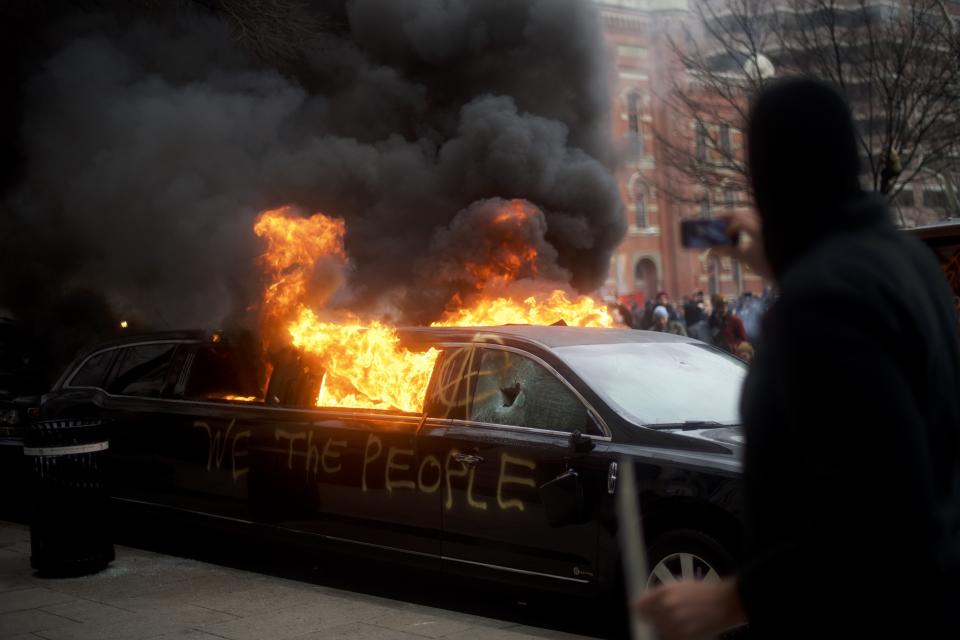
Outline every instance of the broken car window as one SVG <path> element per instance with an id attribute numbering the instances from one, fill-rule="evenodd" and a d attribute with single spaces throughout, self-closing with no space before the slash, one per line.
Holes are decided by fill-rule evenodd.
<path id="1" fill-rule="evenodd" d="M 470 346 L 445 350 L 437 364 L 429 394 L 426 400 L 425 407 L 428 415 L 432 417 L 450 419 L 465 419 L 465 391 L 463 381 L 470 370 L 472 362 Z"/>
<path id="2" fill-rule="evenodd" d="M 509 351 L 485 348 L 480 350 L 480 364 L 470 410 L 470 420 L 498 424 L 563 431 L 586 430 L 587 412 L 585 407 L 570 389 L 553 374 L 541 365 L 526 357 Z"/>
<path id="3" fill-rule="evenodd" d="M 253 372 L 233 350 L 224 345 L 199 347 L 192 363 L 184 394 L 184 398 L 198 400 L 218 400 L 244 402 L 260 400 L 260 393 L 256 386 Z"/>
<path id="4" fill-rule="evenodd" d="M 314 370 L 293 348 L 285 348 L 273 354 L 272 361 L 273 368 L 268 382 L 266 396 L 266 402 L 285 406 L 308 407 L 312 408 L 316 406 L 323 376 L 322 370 Z"/>

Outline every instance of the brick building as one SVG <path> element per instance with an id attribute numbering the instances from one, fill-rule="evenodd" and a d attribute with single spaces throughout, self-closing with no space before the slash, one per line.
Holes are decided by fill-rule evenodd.
<path id="1" fill-rule="evenodd" d="M 613 256 L 603 294 L 610 296 L 638 294 L 649 300 L 660 290 L 667 290 L 675 300 L 697 291 L 737 295 L 746 291 L 761 292 L 765 285 L 763 280 L 729 259 L 719 260 L 710 257 L 706 251 L 691 251 L 680 247 L 679 220 L 690 217 L 709 217 L 718 211 L 745 205 L 745 195 L 738 190 L 717 189 L 709 194 L 663 160 L 663 142 L 654 132 L 675 131 L 678 139 L 671 144 L 688 144 L 696 150 L 699 133 L 690 120 L 687 140 L 679 140 L 684 134 L 682 128 L 678 130 L 664 98 L 672 90 L 675 80 L 685 73 L 669 42 L 682 43 L 694 18 L 685 0 L 595 0 L 599 7 L 616 72 L 613 122 L 615 139 L 620 140 L 623 158 L 618 178 L 628 221 L 627 235 Z M 714 135 L 726 135 L 735 151 L 741 146 L 740 133 L 728 130 Z M 672 185 L 669 194 L 663 185 Z"/>

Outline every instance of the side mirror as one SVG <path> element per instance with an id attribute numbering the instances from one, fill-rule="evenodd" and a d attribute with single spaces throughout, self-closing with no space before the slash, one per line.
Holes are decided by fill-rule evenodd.
<path id="1" fill-rule="evenodd" d="M 595 448 L 595 444 L 592 438 L 585 436 L 579 429 L 572 432 L 570 439 L 570 448 L 573 454 L 587 454 Z"/>
<path id="2" fill-rule="evenodd" d="M 567 470 L 559 476 L 541 486 L 540 491 L 541 500 L 548 523 L 552 527 L 558 527 L 570 524 L 581 523 L 585 521 L 585 507 L 583 489 L 579 476 L 575 470 Z"/>

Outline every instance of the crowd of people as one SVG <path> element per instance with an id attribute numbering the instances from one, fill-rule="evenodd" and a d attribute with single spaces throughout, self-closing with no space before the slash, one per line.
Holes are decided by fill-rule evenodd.
<path id="1" fill-rule="evenodd" d="M 761 318 L 773 299 L 769 293 L 759 296 L 748 292 L 738 297 L 728 298 L 718 294 L 708 297 L 701 291 L 685 297 L 676 306 L 666 291 L 659 291 L 654 300 L 648 300 L 641 306 L 635 298 L 626 298 L 613 305 L 611 311 L 615 319 L 620 325 L 635 329 L 671 333 L 694 338 L 718 347 L 750 363 L 754 356 L 753 345 L 759 336 Z"/>

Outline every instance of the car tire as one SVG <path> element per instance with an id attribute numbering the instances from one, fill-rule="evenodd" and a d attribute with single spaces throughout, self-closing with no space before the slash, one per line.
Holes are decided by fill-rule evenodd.
<path id="1" fill-rule="evenodd" d="M 680 529 L 666 532 L 657 536 L 648 550 L 648 568 L 650 572 L 649 586 L 656 586 L 672 579 L 719 579 L 734 572 L 736 565 L 733 555 L 714 537 L 701 531 L 689 529 Z M 738 627 L 719 636 L 724 640 L 741 640 L 749 637 L 747 627 Z"/>
<path id="2" fill-rule="evenodd" d="M 735 559 L 714 537 L 700 531 L 689 529 L 680 529 L 666 532 L 657 536 L 649 547 L 648 556 L 648 568 L 650 572 L 649 586 L 656 586 L 672 580 L 687 579 L 716 579 L 731 574 L 735 567 Z"/>

